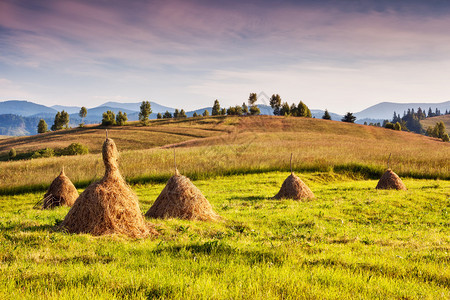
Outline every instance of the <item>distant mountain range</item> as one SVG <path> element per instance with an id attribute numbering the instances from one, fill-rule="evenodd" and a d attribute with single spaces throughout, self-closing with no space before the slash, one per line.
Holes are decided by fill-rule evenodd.
<path id="1" fill-rule="evenodd" d="M 65 106 L 57 105 L 50 107 L 23 100 L 11 100 L 0 102 L 0 135 L 5 135 L 16 136 L 37 134 L 37 124 L 41 118 L 45 120 L 49 127 L 53 124 L 55 115 L 59 111 L 65 110 L 70 116 L 70 127 L 76 127 L 82 121 L 78 114 L 81 107 L 75 106 Z M 383 102 L 370 107 L 354 114 L 357 118 L 357 123 L 369 122 L 381 122 L 385 119 L 392 119 L 394 111 L 401 114 L 408 109 L 414 108 L 416 110 L 420 107 L 426 111 L 430 108 L 434 111 L 437 108 L 443 112 L 450 109 L 450 101 L 440 103 L 399 103 Z M 88 109 L 87 117 L 83 120 L 87 124 L 93 124 L 100 123 L 102 118 L 102 114 L 108 110 L 112 111 L 116 114 L 120 111 L 127 113 L 129 121 L 133 121 L 138 120 L 141 102 L 131 103 L 107 102 L 99 106 Z M 150 117 L 152 120 L 156 118 L 157 113 L 163 113 L 167 111 L 173 113 L 176 109 L 153 102 L 150 102 L 153 112 Z M 205 107 L 192 111 L 187 111 L 186 114 L 189 118 L 195 113 L 200 115 L 207 109 L 211 115 L 212 107 Z M 266 105 L 258 105 L 262 114 L 267 115 L 273 115 L 273 111 L 271 107 Z M 313 117 L 321 118 L 325 111 L 312 109 L 311 112 Z M 329 112 L 331 116 L 332 120 L 341 120 L 343 116 L 335 113 Z"/>
<path id="2" fill-rule="evenodd" d="M 427 112 L 430 107 L 434 112 L 436 108 L 440 110 L 443 114 L 445 111 L 450 109 L 450 101 L 439 103 L 402 103 L 384 102 L 374 105 L 359 112 L 354 114 L 358 119 L 388 119 L 392 119 L 394 111 L 398 114 L 403 115 L 403 113 L 409 109 L 414 109 L 416 112 L 419 107 Z"/>

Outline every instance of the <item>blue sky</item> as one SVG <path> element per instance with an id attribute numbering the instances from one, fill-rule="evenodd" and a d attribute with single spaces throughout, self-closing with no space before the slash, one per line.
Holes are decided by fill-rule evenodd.
<path id="1" fill-rule="evenodd" d="M 403 102 L 440 102 L 449 100 L 450 88 L 447 77 L 450 72 L 450 18 L 448 1 L 173 1 L 130 1 L 0 0 L 0 100 L 25 99 L 47 105 L 81 105 L 92 107 L 108 101 L 134 102 L 149 100 L 173 107 L 191 109 L 210 106 L 216 98 L 224 106 L 236 105 L 246 101 L 250 92 L 279 93 L 284 101 L 298 103 L 301 99 L 311 108 L 327 109 L 338 113 L 355 112 L 382 101 Z"/>

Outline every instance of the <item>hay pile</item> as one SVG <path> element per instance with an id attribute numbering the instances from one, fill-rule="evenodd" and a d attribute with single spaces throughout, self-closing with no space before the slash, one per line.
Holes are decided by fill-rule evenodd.
<path id="1" fill-rule="evenodd" d="M 313 193 L 307 185 L 297 176 L 291 171 L 291 175 L 286 178 L 282 185 L 278 194 L 274 196 L 274 199 L 283 199 L 304 200 L 311 199 L 315 197 Z"/>
<path id="2" fill-rule="evenodd" d="M 397 174 L 390 169 L 388 168 L 384 174 L 383 174 L 378 183 L 376 187 L 376 189 L 388 189 L 403 190 L 407 190 L 406 186 L 404 184 Z"/>
<path id="3" fill-rule="evenodd" d="M 219 218 L 219 217 L 213 210 L 211 205 L 198 188 L 186 177 L 181 175 L 176 170 L 176 174 L 170 178 L 167 184 L 156 200 L 155 202 L 145 215 L 146 217 L 157 218 L 176 218 L 190 220 L 202 220 L 200 221 L 215 220 Z"/>
<path id="4" fill-rule="evenodd" d="M 118 152 L 115 144 L 112 139 L 107 138 L 103 145 L 103 158 L 105 166 L 105 176 L 100 181 L 92 183 L 79 197 L 65 218 L 61 225 L 62 229 L 72 233 L 89 233 L 93 235 L 115 234 L 123 234 L 131 237 L 140 238 L 157 233 L 146 224 L 140 210 L 137 197 L 133 191 L 129 188 L 119 171 L 117 159 L 118 159 Z"/>
<path id="5" fill-rule="evenodd" d="M 65 174 L 63 169 L 60 174 L 60 175 L 55 178 L 51 184 L 44 197 L 36 206 L 40 206 L 44 209 L 50 209 L 59 206 L 72 206 L 79 195 L 75 187 L 68 177 Z"/>

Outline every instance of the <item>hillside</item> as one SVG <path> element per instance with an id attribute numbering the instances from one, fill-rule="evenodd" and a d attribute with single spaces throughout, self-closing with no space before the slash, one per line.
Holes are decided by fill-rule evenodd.
<path id="1" fill-rule="evenodd" d="M 121 168 L 125 177 L 134 182 L 160 180 L 170 175 L 173 169 L 173 152 L 167 148 L 177 147 L 178 167 L 186 174 L 194 178 L 207 178 L 211 176 L 269 171 L 274 170 L 289 170 L 289 154 L 294 153 L 294 168 L 299 170 L 347 172 L 377 178 L 386 167 L 387 156 L 392 153 L 391 166 L 399 175 L 420 178 L 441 178 L 450 179 L 450 143 L 445 143 L 436 139 L 408 132 L 401 132 L 377 127 L 316 119 L 264 116 L 255 117 L 215 117 L 179 120 L 154 120 L 149 127 L 133 126 L 113 127 L 108 130 L 109 134 L 116 142 L 121 153 Z M 93 154 L 74 157 L 60 157 L 0 163 L 0 188 L 48 184 L 63 165 L 74 181 L 83 184 L 102 174 L 102 163 L 98 153 L 105 136 L 105 130 L 101 127 L 87 127 L 34 136 L 0 140 L 0 151 L 5 156 L 12 146 L 19 152 L 48 147 L 64 147 L 73 142 L 80 142 L 88 146 Z"/>
<path id="2" fill-rule="evenodd" d="M 443 121 L 446 127 L 448 133 L 450 134 L 450 115 L 440 115 L 442 116 L 430 117 L 432 118 L 427 118 L 421 121 L 422 125 L 425 130 L 429 127 L 433 127 L 435 126 L 437 122 Z"/>

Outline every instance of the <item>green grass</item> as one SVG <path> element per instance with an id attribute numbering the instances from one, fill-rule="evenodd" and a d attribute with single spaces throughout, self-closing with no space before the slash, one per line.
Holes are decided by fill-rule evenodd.
<path id="1" fill-rule="evenodd" d="M 52 231 L 53 225 L 63 219 L 69 208 L 60 208 L 50 211 L 32 210 L 33 205 L 43 194 L 32 193 L 0 197 L 0 299 L 64 299 L 85 298 L 120 299 L 126 298 L 227 299 L 233 298 L 265 299 L 358 299 L 363 298 L 446 299 L 450 297 L 450 247 L 450 181 L 405 179 L 408 191 L 375 191 L 376 180 L 355 180 L 354 176 L 325 172 L 300 174 L 318 198 L 311 202 L 277 201 L 271 199 L 289 173 L 279 172 L 268 173 L 227 176 L 193 182 L 200 188 L 223 219 L 219 222 L 208 223 L 173 220 L 148 220 L 156 224 L 160 236 L 154 239 L 134 240 L 119 236 L 94 237 L 87 235 L 71 235 Z M 143 214 L 148 209 L 164 186 L 160 183 L 133 186 L 139 197 Z"/>

